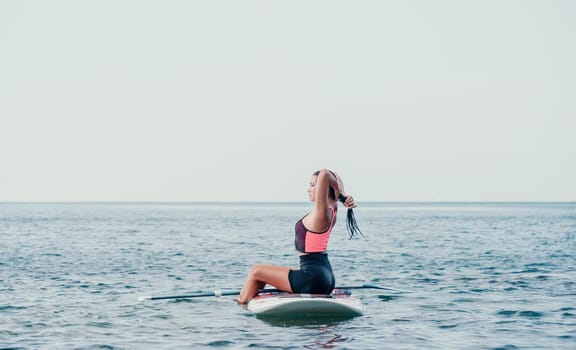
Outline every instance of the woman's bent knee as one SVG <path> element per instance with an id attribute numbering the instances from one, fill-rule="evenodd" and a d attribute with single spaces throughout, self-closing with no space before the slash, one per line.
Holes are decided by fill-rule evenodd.
<path id="1" fill-rule="evenodd" d="M 255 265 L 253 266 L 252 266 L 249 272 L 248 277 L 253 280 L 258 280 L 262 278 L 266 271 L 266 265 Z"/>

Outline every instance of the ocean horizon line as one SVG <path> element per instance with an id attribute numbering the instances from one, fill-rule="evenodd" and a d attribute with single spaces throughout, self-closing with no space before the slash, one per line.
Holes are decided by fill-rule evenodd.
<path id="1" fill-rule="evenodd" d="M 151 205 L 224 205 L 229 204 L 233 205 L 240 204 L 309 204 L 309 201 L 280 201 L 258 200 L 249 201 L 247 200 L 209 200 L 187 201 L 143 200 L 138 200 L 134 201 L 128 200 L 75 200 L 71 201 L 63 200 L 55 200 L 53 201 L 0 201 L 0 205 L 9 204 L 102 204 Z M 576 200 L 558 200 L 554 201 L 548 200 L 488 200 L 484 201 L 478 200 L 409 200 L 405 201 L 395 200 L 374 200 L 370 201 L 358 201 L 357 205 L 366 204 L 380 204 L 399 205 L 422 204 L 576 204 Z"/>

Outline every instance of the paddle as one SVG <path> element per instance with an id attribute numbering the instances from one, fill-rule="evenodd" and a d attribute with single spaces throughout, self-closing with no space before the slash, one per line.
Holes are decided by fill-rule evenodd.
<path id="1" fill-rule="evenodd" d="M 368 283 L 366 283 L 361 286 L 348 286 L 336 287 L 336 289 L 377 289 L 390 291 L 400 293 L 410 293 L 413 291 L 407 291 L 384 287 Z"/>
<path id="2" fill-rule="evenodd" d="M 143 296 L 138 298 L 139 301 L 154 300 L 177 299 L 189 298 L 204 297 L 217 297 L 224 296 L 239 295 L 241 291 L 239 290 L 217 290 L 213 291 L 202 291 L 194 293 L 188 294 L 179 295 L 157 296 Z M 334 289 L 376 289 L 385 290 L 404 293 L 408 291 L 403 291 L 390 288 L 383 287 L 372 284 L 364 284 L 361 286 L 351 286 L 337 287 Z M 279 292 L 283 292 L 278 289 L 262 289 L 258 292 L 262 293 Z"/>
<path id="3" fill-rule="evenodd" d="M 217 297 L 224 296 L 239 295 L 241 291 L 239 290 L 230 290 L 226 291 L 218 290 L 213 291 L 203 291 L 195 293 L 180 295 L 158 296 L 143 296 L 138 298 L 139 301 L 153 300 L 174 299 L 190 298 L 203 297 L 211 297 L 209 296 Z M 278 289 L 263 289 L 259 292 L 278 292 Z"/>

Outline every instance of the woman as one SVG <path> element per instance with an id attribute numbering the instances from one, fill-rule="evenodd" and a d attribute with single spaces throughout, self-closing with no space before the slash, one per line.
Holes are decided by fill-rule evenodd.
<path id="1" fill-rule="evenodd" d="M 341 178 L 335 173 L 324 168 L 312 175 L 308 192 L 310 200 L 314 205 L 311 211 L 297 222 L 295 228 L 295 246 L 300 253 L 300 269 L 296 270 L 288 267 L 271 265 L 257 265 L 253 266 L 246 280 L 237 302 L 242 304 L 246 303 L 257 294 L 258 290 L 269 284 L 281 290 L 293 293 L 329 294 L 335 287 L 335 278 L 326 252 L 329 236 L 336 221 L 337 207 L 337 200 L 341 201 L 348 210 L 347 227 L 351 238 L 360 233 L 353 214 L 352 208 L 356 207 L 353 197 L 344 195 L 344 190 Z"/>

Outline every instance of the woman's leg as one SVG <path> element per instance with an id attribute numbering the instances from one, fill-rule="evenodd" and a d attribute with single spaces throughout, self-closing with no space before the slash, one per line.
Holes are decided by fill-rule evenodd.
<path id="1" fill-rule="evenodd" d="M 245 304 L 258 293 L 258 290 L 262 288 L 267 284 L 269 284 L 283 291 L 291 292 L 290 282 L 288 276 L 290 269 L 289 267 L 270 265 L 256 265 L 251 268 L 238 299 L 238 303 Z"/>

